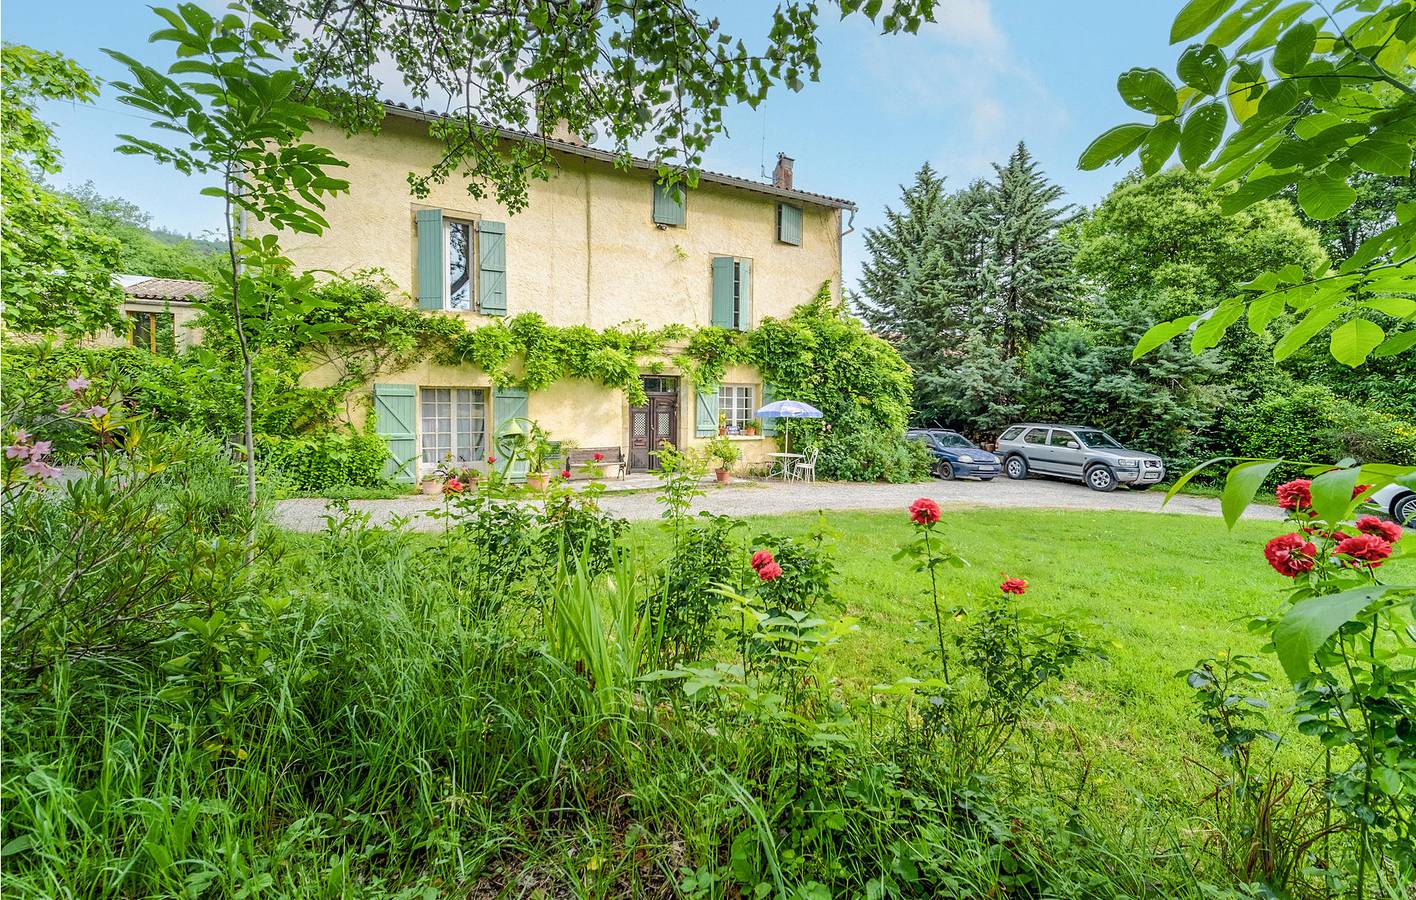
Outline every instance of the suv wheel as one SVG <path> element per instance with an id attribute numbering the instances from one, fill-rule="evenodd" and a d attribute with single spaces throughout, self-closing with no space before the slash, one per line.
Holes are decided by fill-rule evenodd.
<path id="1" fill-rule="evenodd" d="M 1005 472 L 1010 479 L 1017 480 L 1021 480 L 1026 478 L 1028 474 L 1028 466 L 1026 460 L 1020 456 L 1015 455 L 1008 458 L 1005 463 Z"/>
<path id="2" fill-rule="evenodd" d="M 1097 465 L 1086 471 L 1085 479 L 1088 486 L 1095 491 L 1108 492 L 1115 490 L 1117 486 L 1117 480 L 1109 468 L 1103 465 Z"/>
<path id="3" fill-rule="evenodd" d="M 1396 522 L 1406 527 L 1416 528 L 1416 494 L 1407 494 L 1392 505 L 1392 515 Z"/>
<path id="4" fill-rule="evenodd" d="M 953 467 L 948 461 L 940 461 L 935 468 L 935 474 L 940 478 L 946 480 L 954 480 L 955 474 Z"/>

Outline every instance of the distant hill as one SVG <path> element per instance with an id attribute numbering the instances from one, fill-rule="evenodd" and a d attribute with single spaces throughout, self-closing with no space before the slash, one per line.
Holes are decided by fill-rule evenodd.
<path id="1" fill-rule="evenodd" d="M 83 211 L 91 226 L 119 240 L 121 246 L 119 272 L 167 278 L 190 278 L 208 280 L 216 275 L 225 259 L 223 242 L 181 234 L 165 227 L 153 224 L 151 215 L 136 204 L 121 197 L 108 197 L 99 193 L 91 181 L 67 193 Z"/>

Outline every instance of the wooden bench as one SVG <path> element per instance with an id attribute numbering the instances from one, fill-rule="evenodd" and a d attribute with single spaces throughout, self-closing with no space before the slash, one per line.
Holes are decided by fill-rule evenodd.
<path id="1" fill-rule="evenodd" d="M 615 478 L 623 479 L 628 467 L 621 447 L 607 447 L 575 448 L 566 451 L 564 459 L 566 469 L 571 472 L 573 478 L 582 476 L 584 467 L 597 464 L 606 475 L 613 474 Z M 595 453 L 603 454 L 603 459 L 595 461 Z"/>

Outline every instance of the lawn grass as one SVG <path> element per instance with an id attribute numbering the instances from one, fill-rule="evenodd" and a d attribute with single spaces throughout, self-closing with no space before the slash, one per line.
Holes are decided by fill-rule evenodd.
<path id="1" fill-rule="evenodd" d="M 1252 615 L 1274 610 L 1288 585 L 1263 563 L 1262 546 L 1276 531 L 1277 523 L 1241 522 L 1231 533 L 1219 518 L 1170 514 L 1010 509 L 949 510 L 938 528 L 948 545 L 971 565 L 943 576 L 942 605 L 976 610 L 997 592 L 1004 573 L 1029 581 L 1025 601 L 1051 613 L 1068 612 L 1092 622 L 1093 634 L 1105 644 L 1108 661 L 1084 663 L 1072 672 L 1062 691 L 1066 704 L 1048 714 L 1051 724 L 1031 736 L 1063 779 L 1089 767 L 1089 787 L 1119 803 L 1144 793 L 1148 803 L 1193 798 L 1194 778 L 1203 776 L 1188 759 L 1215 763 L 1209 735 L 1195 718 L 1189 690 L 1176 674 L 1201 658 L 1223 652 L 1260 655 L 1261 638 L 1246 629 Z M 858 619 L 859 629 L 835 651 L 835 675 L 844 694 L 864 702 L 873 685 L 922 671 L 924 649 L 933 639 L 928 577 L 890 558 L 913 533 L 903 512 L 828 512 L 822 518 L 834 532 L 843 612 Z M 1259 667 L 1273 678 L 1266 692 L 1274 731 L 1292 735 L 1287 723 L 1288 686 L 1274 658 L 1263 655 Z M 800 536 L 818 527 L 816 514 L 748 519 L 751 536 L 763 531 Z M 1317 748 L 1299 737 L 1279 751 L 1279 765 L 1307 769 Z M 650 545 L 662 541 L 662 529 L 644 522 L 634 528 Z"/>

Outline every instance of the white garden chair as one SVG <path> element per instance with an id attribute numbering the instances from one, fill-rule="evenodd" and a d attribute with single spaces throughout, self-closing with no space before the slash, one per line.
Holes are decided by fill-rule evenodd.
<path id="1" fill-rule="evenodd" d="M 812 482 L 816 481 L 816 464 L 819 448 L 813 448 L 805 459 L 796 463 L 791 470 L 791 479 Z"/>

